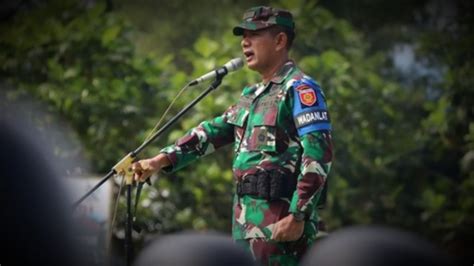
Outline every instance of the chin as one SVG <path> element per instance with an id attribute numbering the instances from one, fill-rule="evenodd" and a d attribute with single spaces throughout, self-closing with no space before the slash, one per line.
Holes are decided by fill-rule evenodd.
<path id="1" fill-rule="evenodd" d="M 256 63 L 252 61 L 251 62 L 247 62 L 247 67 L 252 70 L 256 70 L 258 68 Z"/>

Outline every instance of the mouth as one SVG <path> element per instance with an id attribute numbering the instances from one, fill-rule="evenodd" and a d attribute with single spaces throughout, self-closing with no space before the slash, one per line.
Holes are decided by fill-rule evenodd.
<path id="1" fill-rule="evenodd" d="M 244 50 L 244 55 L 246 59 L 247 62 L 250 62 L 254 57 L 254 52 L 249 50 L 245 51 Z"/>

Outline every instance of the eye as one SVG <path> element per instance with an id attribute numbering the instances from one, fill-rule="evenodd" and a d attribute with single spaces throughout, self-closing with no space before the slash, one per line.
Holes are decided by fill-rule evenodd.
<path id="1" fill-rule="evenodd" d="M 255 32 L 251 31 L 244 31 L 242 38 L 243 36 L 243 38 L 255 36 Z"/>
<path id="2" fill-rule="evenodd" d="M 252 36 L 260 36 L 261 34 L 261 32 L 259 31 L 253 31 L 249 32 L 249 35 Z"/>

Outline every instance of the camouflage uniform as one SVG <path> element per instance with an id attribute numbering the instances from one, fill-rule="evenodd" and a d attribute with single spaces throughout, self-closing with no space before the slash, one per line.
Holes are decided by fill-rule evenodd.
<path id="1" fill-rule="evenodd" d="M 161 152 L 166 153 L 171 165 L 165 171 L 176 171 L 205 155 L 209 154 L 223 146 L 233 143 L 235 154 L 233 162 L 233 172 L 236 183 L 245 182 L 247 177 L 269 171 L 281 173 L 287 181 L 293 181 L 294 186 L 289 196 L 276 199 L 263 198 L 256 195 L 234 195 L 232 236 L 237 242 L 247 247 L 258 260 L 269 265 L 295 265 L 307 247 L 311 245 L 317 234 L 318 213 L 316 206 L 331 165 L 332 156 L 331 127 L 324 94 L 318 84 L 296 67 L 292 61 L 288 61 L 267 84 L 259 83 L 244 88 L 239 101 L 228 109 L 221 115 L 211 120 L 202 122 L 174 144 L 165 148 Z M 303 236 L 299 240 L 292 242 L 276 242 L 271 239 L 274 224 L 291 213 L 305 213 L 306 219 Z"/>

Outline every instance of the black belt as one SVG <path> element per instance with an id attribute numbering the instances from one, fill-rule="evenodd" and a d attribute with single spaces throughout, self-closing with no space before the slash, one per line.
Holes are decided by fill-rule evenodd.
<path id="1" fill-rule="evenodd" d="M 286 198 L 291 199 L 292 196 L 296 188 L 296 177 L 282 173 L 276 170 L 272 170 L 270 171 L 262 171 L 255 174 L 248 175 L 244 177 L 244 179 L 237 183 L 237 195 L 240 196 L 247 195 L 251 195 L 270 200 L 274 200 L 282 198 Z"/>

